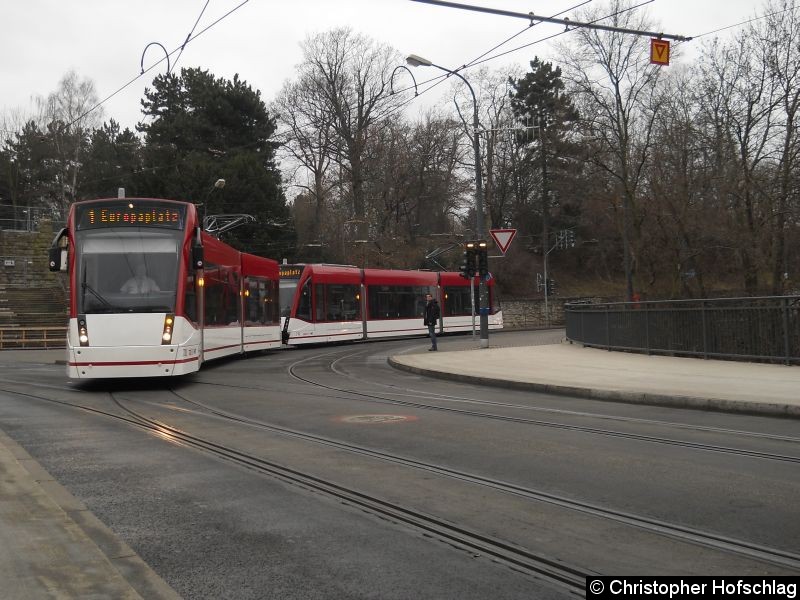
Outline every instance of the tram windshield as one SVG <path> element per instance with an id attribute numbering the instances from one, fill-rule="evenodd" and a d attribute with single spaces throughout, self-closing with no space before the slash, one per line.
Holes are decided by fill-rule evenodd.
<path id="1" fill-rule="evenodd" d="M 123 229 L 110 228 L 81 231 L 76 235 L 76 294 L 79 313 L 174 312 L 179 258 L 183 232 L 175 230 L 164 230 L 127 227 Z"/>
<path id="2" fill-rule="evenodd" d="M 280 312 L 280 317 L 289 317 L 296 292 L 298 283 L 304 267 L 302 264 L 293 265 L 281 264 L 280 269 L 279 296 Z"/>

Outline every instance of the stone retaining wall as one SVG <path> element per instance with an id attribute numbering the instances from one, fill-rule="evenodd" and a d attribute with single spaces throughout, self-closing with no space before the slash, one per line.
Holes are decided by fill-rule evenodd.
<path id="1" fill-rule="evenodd" d="M 59 274 L 50 272 L 48 266 L 48 252 L 54 235 L 51 221 L 42 220 L 39 225 L 39 232 L 33 232 L 10 230 L 0 230 L 0 285 L 27 287 L 50 287 L 62 285 L 63 277 L 59 278 Z"/>
<path id="2" fill-rule="evenodd" d="M 503 313 L 505 329 L 526 329 L 553 326 L 565 326 L 564 304 L 571 302 L 598 302 L 609 301 L 598 297 L 574 297 L 566 298 L 558 297 L 548 299 L 549 321 L 546 317 L 544 298 L 518 298 L 502 299 L 500 303 Z"/>
<path id="3" fill-rule="evenodd" d="M 550 315 L 549 324 L 546 316 L 544 300 L 539 298 L 521 298 L 519 299 L 506 299 L 501 301 L 501 307 L 503 311 L 504 328 L 508 329 L 521 328 L 533 328 L 544 327 L 548 325 L 563 325 L 564 321 L 563 300 L 548 300 L 548 308 Z"/>

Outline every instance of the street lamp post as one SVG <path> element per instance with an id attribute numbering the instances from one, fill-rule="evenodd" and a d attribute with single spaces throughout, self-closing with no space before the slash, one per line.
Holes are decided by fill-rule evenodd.
<path id="1" fill-rule="evenodd" d="M 216 189 L 220 189 L 224 188 L 226 184 L 226 179 L 218 178 L 213 185 L 207 192 L 201 205 L 197 205 L 202 207 L 202 223 L 203 229 L 207 229 L 206 227 L 207 221 L 207 217 L 213 216 L 208 214 L 208 205 L 210 201 L 211 195 Z"/>
<path id="2" fill-rule="evenodd" d="M 479 141 L 479 121 L 477 100 L 473 89 L 467 79 L 457 72 L 433 63 L 425 58 L 412 54 L 407 57 L 406 62 L 413 67 L 424 66 L 432 66 L 457 77 L 466 84 L 472 96 L 474 108 L 473 115 L 473 143 L 475 166 L 475 193 L 476 227 L 477 238 L 484 240 L 485 232 L 483 206 L 483 197 Z M 480 348 L 488 348 L 488 291 L 485 277 L 481 276 L 479 280 L 480 333 Z"/>

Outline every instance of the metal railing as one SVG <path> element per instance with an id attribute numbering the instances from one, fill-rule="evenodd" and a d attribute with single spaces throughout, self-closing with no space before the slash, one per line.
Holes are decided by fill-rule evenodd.
<path id="1" fill-rule="evenodd" d="M 66 327 L 61 326 L 59 327 L 0 327 L 0 350 L 15 349 L 43 349 L 66 348 Z"/>
<path id="2" fill-rule="evenodd" d="M 6 230 L 30 232 L 38 231 L 40 223 L 44 218 L 53 222 L 53 228 L 62 227 L 65 220 L 59 209 L 5 204 L 0 203 L 0 229 Z"/>
<path id="3" fill-rule="evenodd" d="M 762 360 L 787 364 L 800 364 L 800 296 L 778 296 L 774 297 L 759 297 L 585 304 L 571 303 L 565 305 L 567 339 L 589 346 L 618 350 L 712 358 Z"/>

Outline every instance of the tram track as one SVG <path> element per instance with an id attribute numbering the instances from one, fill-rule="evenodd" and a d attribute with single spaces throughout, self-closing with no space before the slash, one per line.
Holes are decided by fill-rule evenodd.
<path id="1" fill-rule="evenodd" d="M 446 520 L 339 484 L 333 481 L 318 477 L 217 442 L 192 434 L 153 418 L 148 417 L 129 407 L 112 392 L 107 393 L 111 400 L 125 415 L 118 414 L 97 408 L 15 390 L 2 389 L 3 392 L 73 408 L 116 420 L 145 431 L 163 440 L 207 454 L 255 472 L 319 494 L 365 511 L 377 517 L 436 539 L 475 556 L 483 556 L 523 574 L 557 585 L 576 595 L 583 595 L 586 577 L 597 573 L 567 564 L 559 560 L 537 553 L 513 543 Z"/>
<path id="2" fill-rule="evenodd" d="M 329 370 L 343 377 L 389 389 L 387 395 L 421 397 L 446 402 L 484 406 L 569 417 L 595 419 L 630 424 L 673 428 L 693 432 L 727 435 L 793 444 L 800 444 L 799 437 L 667 421 L 544 407 L 464 397 L 409 388 L 401 388 L 395 385 L 376 381 L 365 381 L 360 377 L 351 375 L 334 366 L 340 360 L 365 353 L 361 351 L 337 358 L 329 364 Z M 401 405 L 413 408 L 458 412 L 489 418 L 496 418 L 556 428 L 571 428 L 599 434 L 636 437 L 636 434 L 584 427 L 533 419 L 526 419 L 473 411 L 468 411 L 417 402 L 411 402 L 320 383 L 297 374 L 296 367 L 300 364 L 336 353 L 333 351 L 298 360 L 286 368 L 291 377 L 303 383 L 336 392 L 331 398 L 355 400 L 352 396 L 358 396 L 366 402 Z M 276 391 L 275 386 L 259 386 L 213 382 L 196 379 L 194 383 L 204 385 L 268 391 Z M 774 453 L 751 452 L 754 457 L 800 463 L 800 456 L 787 456 Z M 709 445 L 698 445 L 699 449 L 748 454 L 748 450 Z M 653 436 L 642 436 L 642 440 L 678 445 L 683 441 Z"/>
<path id="3" fill-rule="evenodd" d="M 698 529 L 613 509 L 462 471 L 275 425 L 219 409 L 191 399 L 173 389 L 168 390 L 178 398 L 216 416 L 275 433 L 419 470 L 505 493 L 612 521 L 662 536 L 778 566 L 800 571 L 800 554 L 769 547 Z M 329 385 L 303 373 L 302 369 L 310 362 L 321 359 L 328 364 L 315 365 L 348 380 L 364 380 L 345 371 L 342 363 L 363 353 L 363 351 L 341 355 L 340 351 L 328 351 L 295 361 L 283 367 L 292 378 L 314 389 L 322 389 L 336 393 L 333 397 L 351 400 L 357 398 L 386 404 L 441 411 L 617 437 L 782 461 L 800 462 L 800 458 L 782 455 L 628 433 L 459 408 L 438 406 L 390 397 L 399 393 L 426 397 L 433 401 L 459 402 L 513 410 L 539 410 L 539 407 L 441 394 L 405 387 L 401 388 L 384 382 L 368 382 L 390 390 L 385 395 L 363 392 L 340 385 Z M 210 453 L 271 476 L 316 490 L 312 484 L 321 485 L 317 491 L 330 495 L 341 485 L 318 478 L 191 434 L 163 422 L 151 419 L 133 411 L 114 398 L 116 405 L 127 413 L 127 417 L 90 407 L 30 394 L 22 394 L 87 410 L 143 428 L 162 438 Z M 675 427 L 713 433 L 752 437 L 797 444 L 800 439 L 761 433 L 630 418 L 548 409 L 541 410 L 572 416 L 609 419 L 640 424 Z M 274 391 L 275 387 L 253 386 L 237 384 L 211 383 L 218 387 L 234 389 L 253 389 Z M 516 560 L 496 559 L 518 569 Z M 439 538 L 454 544 L 451 534 L 442 534 Z M 473 551 L 472 542 L 454 545 Z M 374 512 L 379 516 L 392 519 L 392 513 Z M 6 379 L 8 383 L 27 385 L 32 383 Z M 344 489 L 349 493 L 363 497 L 362 491 Z M 495 557 L 496 549 L 482 552 L 487 556 Z M 42 382 L 36 382 L 40 387 L 59 388 Z M 333 496 L 350 503 L 350 496 Z M 369 505 L 357 505 L 373 513 Z M 396 505 L 393 510 L 410 510 Z M 20 394 L 18 390 L 3 390 L 11 393 Z M 303 483 L 302 476 L 310 478 L 309 482 Z M 193 384 L 210 384 L 193 380 Z M 380 504 L 380 498 L 370 498 Z M 430 535 L 432 530 L 421 528 Z"/>
<path id="4" fill-rule="evenodd" d="M 800 437 L 676 422 L 624 416 L 511 403 L 432 392 L 428 390 L 403 387 L 378 381 L 365 381 L 363 377 L 347 373 L 337 366 L 340 361 L 360 355 L 365 354 L 367 349 L 335 358 L 327 367 L 330 371 L 344 378 L 388 389 L 388 395 L 422 397 L 446 402 L 484 406 L 570 417 L 594 419 L 636 425 L 666 427 L 694 432 L 716 434 L 795 444 L 800 444 Z M 297 366 L 306 362 L 336 354 L 335 350 L 312 356 L 293 363 L 286 368 L 290 376 L 304 383 L 345 394 L 361 396 L 364 400 L 383 404 L 387 403 L 403 405 L 404 401 L 350 389 L 323 384 L 298 375 L 295 370 Z M 238 384 L 220 383 L 196 380 L 198 384 L 217 386 L 223 385 L 243 389 L 257 389 L 274 391 L 275 387 L 254 386 Z M 409 407 L 437 410 L 458 410 L 422 403 L 406 403 Z M 765 458 L 795 462 L 800 461 L 800 457 L 786 457 L 773 453 L 763 453 Z M 538 420 L 530 420 L 530 423 L 556 427 L 571 427 L 573 426 Z M 617 432 L 589 427 L 589 432 L 613 434 Z M 335 395 L 330 397 L 354 399 L 348 396 Z M 504 417 L 487 413 L 487 417 Z M 480 417 L 484 413 L 476 413 Z M 720 452 L 726 448 L 721 446 Z"/>
<path id="5" fill-rule="evenodd" d="M 690 449 L 713 452 L 752 458 L 800 464 L 800 456 L 796 456 L 703 443 L 601 428 L 516 416 L 430 404 L 409 400 L 403 400 L 327 384 L 301 375 L 297 371 L 298 366 L 315 357 L 292 363 L 287 369 L 290 376 L 309 385 L 334 392 L 348 394 L 373 402 L 385 403 L 417 409 L 440 411 L 462 415 L 577 432 L 680 447 Z M 506 403 L 468 400 L 472 403 L 518 409 L 528 407 L 510 406 Z M 787 439 L 781 436 L 780 441 L 800 442 L 800 440 L 792 438 Z M 437 399 L 448 401 L 449 397 L 437 396 Z"/>
<path id="6" fill-rule="evenodd" d="M 213 407 L 171 390 L 177 396 L 186 402 L 220 417 L 283 435 L 416 469 L 521 497 L 532 501 L 544 503 L 630 526 L 652 533 L 713 549 L 736 554 L 752 559 L 786 567 L 800 571 L 800 554 L 751 543 L 722 535 L 602 506 L 494 479 L 439 465 L 413 459 L 276 425 Z"/>
<path id="7" fill-rule="evenodd" d="M 387 384 L 381 381 L 365 381 L 362 376 L 354 375 L 336 366 L 340 361 L 360 355 L 365 353 L 363 351 L 342 356 L 333 361 L 330 366 L 331 371 L 345 378 L 359 382 L 391 389 L 393 395 L 408 394 L 417 397 L 421 396 L 448 401 L 492 406 L 572 417 L 587 418 L 639 425 L 660 426 L 699 432 L 729 435 L 774 441 L 794 443 L 800 444 L 800 437 L 780 435 L 726 428 L 690 424 L 637 417 L 628 417 L 591 412 L 552 408 L 517 404 L 456 396 L 405 387 L 401 388 L 393 384 Z"/>
<path id="8" fill-rule="evenodd" d="M 591 572 L 536 553 L 509 542 L 407 507 L 254 455 L 231 446 L 201 437 L 132 409 L 113 392 L 107 394 L 124 415 L 72 402 L 5 388 L 8 393 L 58 404 L 104 416 L 143 430 L 166 441 L 209 454 L 237 465 L 343 502 L 471 553 L 482 555 L 520 572 L 555 583 L 575 593 L 583 593 L 584 580 Z M 275 425 L 219 409 L 191 399 L 173 390 L 167 390 L 183 401 L 196 406 L 213 415 L 253 427 L 420 470 L 556 506 L 644 530 L 651 533 L 764 563 L 800 572 L 800 555 L 794 553 L 667 522 L 612 509 L 469 473 Z"/>

